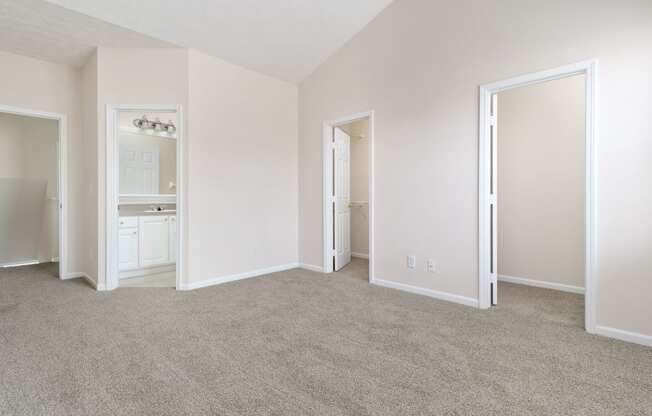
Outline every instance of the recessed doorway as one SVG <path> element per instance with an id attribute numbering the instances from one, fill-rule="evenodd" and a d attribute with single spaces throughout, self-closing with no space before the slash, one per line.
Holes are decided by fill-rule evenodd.
<path id="1" fill-rule="evenodd" d="M 554 289 L 584 293 L 584 326 L 588 332 L 595 332 L 595 208 L 595 78 L 596 62 L 589 61 L 518 77 L 482 86 L 480 90 L 479 242 L 479 307 L 484 309 L 498 304 L 499 278 L 500 273 L 499 250 L 516 254 L 523 249 L 523 237 L 535 241 L 528 265 L 531 274 L 540 276 L 534 279 L 503 275 L 501 281 Z M 516 166 L 527 158 L 527 154 L 511 157 L 510 152 L 515 154 L 528 140 L 517 140 L 499 159 L 500 139 L 500 93 L 505 94 L 526 88 L 560 80 L 566 81 L 556 85 L 571 90 L 578 80 L 580 112 L 574 115 L 574 111 L 550 113 L 558 119 L 555 123 L 572 125 L 581 130 L 578 137 L 579 153 L 573 160 L 566 160 L 567 167 L 561 178 L 555 164 L 562 162 L 541 154 L 543 146 L 552 141 L 550 137 L 543 137 L 532 142 L 530 148 L 536 154 L 531 163 L 526 163 L 519 177 L 513 168 L 509 179 L 499 169 L 499 163 Z M 564 221 L 582 230 L 573 239 L 579 241 L 579 245 L 572 243 L 572 253 L 562 253 L 566 260 L 565 270 L 574 270 L 565 276 L 545 262 L 555 262 L 562 259 L 544 258 L 544 251 L 559 252 L 559 247 L 541 245 L 547 231 L 558 226 L 554 219 L 557 211 L 548 209 L 561 201 L 554 195 L 563 195 L 567 195 L 563 212 L 564 218 L 556 217 L 559 223 Z M 501 212 L 502 216 L 509 214 L 508 228 L 502 227 L 512 236 L 520 236 L 520 241 L 500 242 L 499 213 L 501 200 L 509 204 Z M 500 258 L 504 263 L 501 270 L 525 270 L 523 263 L 513 254 L 508 264 L 504 256 Z M 527 122 L 527 114 L 519 120 L 511 120 L 510 132 L 522 136 L 523 126 L 517 124 Z M 540 171 L 547 173 L 525 185 L 521 182 L 537 168 L 534 162 L 541 163 Z M 523 220 L 527 222 L 534 232 L 523 234 Z M 534 124 L 541 121 L 545 112 L 540 110 L 538 117 L 531 118 Z M 523 104 L 519 104 L 513 112 L 523 115 Z M 563 142 L 552 147 L 552 151 L 562 151 Z M 526 217 L 540 208 L 541 213 L 532 218 Z M 570 127 L 558 133 L 563 136 L 569 133 Z M 540 198 L 544 193 L 551 195 L 544 202 Z M 501 197 L 503 191 L 512 193 L 506 198 Z M 551 185 L 550 180 L 558 180 L 559 186 Z M 563 119 L 577 117 L 579 122 Z M 512 194 L 516 191 L 521 192 L 521 197 Z M 545 221 L 553 221 L 552 225 L 546 226 Z M 540 99 L 544 91 L 537 91 Z M 543 187 L 539 181 L 548 181 Z M 567 278 L 572 284 L 562 282 Z M 535 196 L 527 197 L 534 190 Z M 560 193 L 562 187 L 569 189 Z M 498 178 L 502 178 L 502 189 Z"/>
<path id="2" fill-rule="evenodd" d="M 67 241 L 66 201 L 67 181 L 66 177 L 67 127 L 65 115 L 4 106 L 0 107 L 0 267 L 7 268 L 35 265 L 47 268 L 48 272 L 60 279 L 66 279 Z"/>
<path id="3" fill-rule="evenodd" d="M 324 124 L 324 272 L 329 273 L 334 271 L 371 281 L 373 274 L 373 111 L 354 115 Z"/>

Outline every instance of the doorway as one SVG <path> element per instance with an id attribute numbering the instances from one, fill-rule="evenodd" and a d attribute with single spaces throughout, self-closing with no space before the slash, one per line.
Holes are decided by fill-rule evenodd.
<path id="1" fill-rule="evenodd" d="M 179 106 L 109 106 L 107 116 L 107 249 L 106 279 L 108 291 L 117 287 L 160 287 L 181 288 L 180 259 L 181 189 L 181 115 Z"/>
<path id="2" fill-rule="evenodd" d="M 66 278 L 67 241 L 66 204 L 67 183 L 66 178 L 66 115 L 0 106 L 0 223 L 0 267 L 7 268 L 39 264 L 61 280 Z"/>
<path id="3" fill-rule="evenodd" d="M 560 283 L 560 276 L 552 276 L 544 261 L 557 262 L 557 258 L 543 258 L 548 250 L 554 251 L 551 245 L 531 244 L 538 252 L 522 255 L 530 258 L 530 265 L 518 264 L 513 257 L 507 262 L 500 249 L 514 253 L 524 250 L 523 239 L 510 246 L 499 240 L 502 225 L 503 234 L 527 238 L 528 233 L 523 234 L 523 219 L 531 220 L 526 226 L 530 228 L 531 239 L 545 238 L 545 233 L 563 221 L 561 217 L 554 218 L 546 208 L 562 202 L 552 195 L 559 195 L 559 189 L 546 191 L 543 185 L 534 181 L 526 186 L 517 182 L 524 180 L 539 166 L 541 172 L 548 172 L 539 181 L 545 181 L 554 175 L 554 161 L 541 153 L 542 144 L 550 144 L 554 140 L 544 137 L 531 141 L 529 151 L 538 152 L 535 156 L 521 153 L 520 159 L 515 159 L 503 152 L 499 159 L 501 122 L 500 109 L 501 93 L 512 94 L 530 86 L 539 88 L 554 81 L 563 81 L 568 86 L 579 79 L 583 103 L 583 114 L 579 114 L 582 131 L 579 138 L 580 154 L 571 170 L 573 176 L 580 177 L 581 185 L 579 189 L 572 189 L 581 195 L 575 206 L 581 205 L 581 213 L 572 207 L 564 213 L 582 217 L 577 222 L 582 246 L 574 248 L 578 255 L 582 252 L 580 277 L 575 276 L 576 280 L 583 284 L 584 300 L 584 325 L 587 331 L 594 332 L 595 314 L 595 285 L 594 278 L 595 248 L 595 127 L 595 62 L 583 62 L 576 64 L 485 85 L 480 88 L 480 114 L 479 243 L 479 308 L 487 308 L 499 304 L 499 281 L 551 288 L 561 290 L 572 288 L 577 292 L 579 286 Z M 521 269 L 529 267 L 533 274 L 546 274 L 553 279 L 524 278 L 505 275 L 499 276 L 506 268 Z M 517 181 L 513 176 L 508 181 L 498 165 L 505 167 L 509 165 L 509 161 L 520 163 L 521 174 Z M 519 189 L 525 192 L 520 200 L 513 195 L 501 199 L 499 192 L 511 192 Z M 524 139 L 522 126 L 508 126 L 510 134 L 522 134 L 518 139 Z M 518 140 L 514 146 L 508 145 L 511 150 L 523 148 L 528 140 Z M 498 224 L 499 212 L 504 216 L 511 211 L 507 224 Z M 571 188 L 575 185 L 559 182 L 558 188 Z M 512 106 L 513 114 L 523 114 L 520 108 Z M 547 192 L 551 199 L 544 201 L 539 200 Z M 540 193 L 529 199 L 527 192 Z M 506 232 L 508 224 L 512 226 L 512 232 Z M 501 201 L 506 202 L 508 206 L 501 208 Z M 519 230 L 519 221 L 514 221 L 514 217 L 519 217 L 521 222 Z M 505 95 L 506 103 L 514 102 Z M 538 201 L 527 208 L 528 202 Z M 551 144 L 560 148 L 563 143 Z M 525 159 L 532 156 L 530 163 Z M 535 211 L 542 211 L 538 217 Z M 552 222 L 546 227 L 546 220 Z M 584 162 L 580 168 L 576 164 Z M 544 116 L 542 110 L 539 118 Z"/>
<path id="4" fill-rule="evenodd" d="M 338 272 L 371 282 L 373 275 L 373 112 L 370 111 L 324 123 L 324 209 L 323 213 L 324 229 L 324 273 Z"/>

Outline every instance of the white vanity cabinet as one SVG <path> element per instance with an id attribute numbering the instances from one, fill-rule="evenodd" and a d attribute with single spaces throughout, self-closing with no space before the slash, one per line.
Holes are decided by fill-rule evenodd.
<path id="1" fill-rule="evenodd" d="M 168 216 L 160 216 L 149 216 L 139 217 L 139 258 L 141 267 L 148 267 L 165 264 L 169 262 L 169 220 Z"/>
<path id="2" fill-rule="evenodd" d="M 127 270 L 136 269 L 139 267 L 138 246 L 139 243 L 138 238 L 138 227 L 134 228 L 121 228 L 119 231 L 119 270 Z"/>
<path id="3" fill-rule="evenodd" d="M 147 274 L 146 269 L 172 264 L 176 262 L 176 216 L 152 215 L 150 216 L 126 217 L 120 217 L 119 224 L 119 271 L 129 271 L 124 277 L 130 277 L 136 274 Z"/>

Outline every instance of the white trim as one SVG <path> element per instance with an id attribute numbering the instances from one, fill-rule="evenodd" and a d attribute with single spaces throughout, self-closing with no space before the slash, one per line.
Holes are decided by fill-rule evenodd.
<path id="1" fill-rule="evenodd" d="M 642 345 L 652 347 L 652 336 L 643 334 L 626 331 L 614 328 L 597 325 L 595 328 L 595 334 L 628 342 Z"/>
<path id="2" fill-rule="evenodd" d="M 67 272 L 68 246 L 68 168 L 67 146 L 68 138 L 67 116 L 63 114 L 39 111 L 9 106 L 0 105 L 0 113 L 12 114 L 16 115 L 56 120 L 58 123 L 57 161 L 58 179 L 58 219 L 59 245 L 58 250 L 61 261 L 59 263 L 59 278 L 62 279 Z"/>
<path id="3" fill-rule="evenodd" d="M 304 263 L 300 263 L 299 266 L 299 268 L 322 273 L 324 272 L 324 270 L 322 266 L 313 265 Z"/>
<path id="4" fill-rule="evenodd" d="M 365 253 L 361 253 L 353 252 L 352 251 L 351 256 L 355 258 L 365 259 L 369 259 L 369 254 Z"/>
<path id="5" fill-rule="evenodd" d="M 478 301 L 477 299 L 435 290 L 414 286 L 406 284 L 389 281 L 381 279 L 374 279 L 369 283 L 388 288 L 395 289 L 415 294 L 426 296 L 440 300 L 452 302 L 473 307 L 478 307 Z"/>
<path id="6" fill-rule="evenodd" d="M 232 275 L 223 276 L 186 284 L 181 287 L 181 290 L 192 290 L 225 283 L 266 275 L 287 270 L 299 268 L 299 263 L 290 263 L 283 265 L 275 266 Z"/>
<path id="7" fill-rule="evenodd" d="M 26 259 L 20 261 L 10 262 L 0 263 L 0 267 L 5 268 L 9 268 L 20 267 L 24 266 L 37 265 L 43 263 L 37 259 Z"/>
<path id="8" fill-rule="evenodd" d="M 498 275 L 498 281 L 501 281 L 509 283 L 525 285 L 529 286 L 542 288 L 555 290 L 572 293 L 581 294 L 585 294 L 585 289 L 581 287 L 551 282 L 537 280 L 511 276 L 503 275 Z"/>
<path id="9" fill-rule="evenodd" d="M 86 273 L 82 272 L 71 272 L 62 277 L 62 280 L 68 280 L 72 279 L 81 278 L 83 279 L 96 290 L 100 291 L 104 290 L 104 287 L 102 287 L 98 286 L 97 282 L 88 276 Z"/>
<path id="10" fill-rule="evenodd" d="M 374 200 L 375 196 L 374 185 L 375 168 L 374 159 L 375 128 L 374 109 L 329 121 L 323 123 L 322 135 L 323 147 L 323 217 L 323 273 L 333 273 L 332 259 L 333 231 L 332 197 L 332 172 L 330 168 L 332 164 L 332 129 L 337 126 L 368 118 L 369 122 L 368 142 L 369 176 L 368 190 L 369 194 L 369 206 L 368 210 L 369 222 L 369 282 L 372 282 L 375 271 L 374 250 Z"/>
<path id="11" fill-rule="evenodd" d="M 177 174 L 176 204 L 177 230 L 176 289 L 182 288 L 184 280 L 185 248 L 183 233 L 185 221 L 185 162 L 185 146 L 183 130 L 183 113 L 181 105 L 120 105 L 106 104 L 106 203 L 105 210 L 106 217 L 105 230 L 106 248 L 105 253 L 99 253 L 105 255 L 105 282 L 99 284 L 97 288 L 102 287 L 107 290 L 113 290 L 119 286 L 118 254 L 118 212 L 117 208 L 119 201 L 118 177 L 119 171 L 117 164 L 118 147 L 117 132 L 117 113 L 127 111 L 145 111 L 151 113 L 161 112 L 177 114 L 177 138 L 176 142 Z"/>
<path id="12" fill-rule="evenodd" d="M 489 146 L 490 107 L 492 95 L 498 92 L 575 75 L 585 74 L 586 112 L 586 139 L 586 187 L 585 196 L 586 216 L 585 220 L 586 228 L 585 301 L 585 326 L 587 331 L 591 333 L 595 332 L 596 303 L 597 295 L 597 232 L 597 159 L 596 155 L 597 137 L 597 61 L 591 60 L 525 75 L 480 86 L 479 113 L 479 235 L 479 287 L 478 304 L 481 309 L 490 308 L 489 289 L 490 284 L 489 261 L 489 226 L 490 176 L 489 172 L 491 152 Z"/>

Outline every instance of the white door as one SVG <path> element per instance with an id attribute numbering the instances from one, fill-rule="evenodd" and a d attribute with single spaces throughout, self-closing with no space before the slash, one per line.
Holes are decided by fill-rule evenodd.
<path id="1" fill-rule="evenodd" d="M 176 262 L 177 235 L 177 231 L 176 216 L 170 216 L 169 219 L 169 262 Z"/>
<path id="2" fill-rule="evenodd" d="M 334 238 L 335 246 L 335 271 L 339 270 L 351 261 L 350 228 L 350 220 L 351 216 L 350 207 L 350 136 L 338 128 L 334 128 L 334 170 L 335 174 L 334 183 L 334 214 L 335 234 Z"/>
<path id="3" fill-rule="evenodd" d="M 137 269 L 139 266 L 139 258 L 138 254 L 139 248 L 138 228 L 121 228 L 119 231 L 119 271 Z"/>
<path id="4" fill-rule="evenodd" d="M 497 104 L 497 94 L 493 94 L 491 104 L 490 142 L 490 150 L 491 154 L 490 163 L 490 195 L 490 286 L 491 305 L 497 305 L 498 301 L 498 286 L 497 281 L 498 271 L 497 256 L 498 244 L 497 235 L 498 227 L 497 220 L 498 216 L 497 205 L 497 148 L 498 144 L 497 135 Z"/>
<path id="5" fill-rule="evenodd" d="M 120 139 L 120 154 L 119 193 L 122 194 L 140 195 L 145 194 L 159 194 L 159 150 L 158 146 L 138 142 L 134 140 L 130 140 L 130 136 L 126 135 Z"/>
<path id="6" fill-rule="evenodd" d="M 140 236 L 139 241 L 140 267 L 147 267 L 169 263 L 169 233 L 168 216 L 160 216 L 147 216 L 139 217 L 139 222 Z"/>

